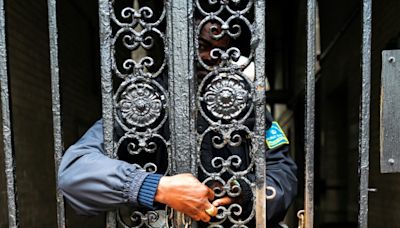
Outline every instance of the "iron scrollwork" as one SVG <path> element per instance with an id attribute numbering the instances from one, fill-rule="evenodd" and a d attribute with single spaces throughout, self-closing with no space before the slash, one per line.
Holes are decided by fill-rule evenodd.
<path id="1" fill-rule="evenodd" d="M 254 113 L 255 89 L 253 79 L 242 72 L 252 63 L 258 38 L 254 27 L 254 0 L 194 0 L 196 20 L 194 43 L 198 68 L 207 72 L 203 78 L 199 76 L 196 95 L 197 117 L 198 125 L 205 125 L 202 130 L 198 129 L 196 153 L 199 179 L 205 184 L 213 188 L 217 197 L 227 196 L 238 199 L 247 194 L 249 199 L 246 205 L 239 201 L 227 206 L 218 206 L 218 215 L 208 224 L 203 224 L 208 227 L 251 227 L 251 223 L 255 216 L 256 188 L 252 176 L 255 170 L 255 149 L 251 141 L 256 137 L 250 120 Z M 144 163 L 134 165 L 149 172 L 167 174 L 171 173 L 171 151 L 168 126 L 168 112 L 169 102 L 166 70 L 168 53 L 165 34 L 166 6 L 164 0 L 161 8 L 157 3 L 132 7 L 132 1 L 110 0 L 110 15 L 113 25 L 113 35 L 111 40 L 112 62 L 113 73 L 120 82 L 114 95 L 114 114 L 116 122 L 123 132 L 116 142 L 114 154 L 127 159 L 137 156 L 142 156 Z M 168 227 L 171 211 L 168 207 L 166 210 L 151 211 L 141 210 L 129 211 L 130 216 L 123 215 L 123 211 L 118 212 L 118 221 L 125 228 L 151 227 L 162 219 Z M 214 47 L 209 53 L 210 61 L 202 59 L 199 48 L 199 40 L 202 29 L 211 22 L 208 33 L 216 40 L 227 38 L 233 41 L 230 47 Z M 150 159 L 164 152 L 168 161 L 166 166 Z M 141 56 L 131 53 L 145 53 Z M 163 54 L 156 50 L 164 50 Z"/>
<path id="2" fill-rule="evenodd" d="M 114 112 L 115 122 L 122 131 L 117 138 L 114 148 L 114 156 L 132 163 L 136 167 L 152 173 L 168 174 L 170 170 L 170 145 L 168 133 L 168 93 L 166 73 L 166 61 L 165 54 L 159 51 L 166 49 L 165 32 L 165 19 L 166 11 L 164 6 L 147 5 L 142 4 L 134 6 L 134 1 L 110 0 L 110 15 L 113 33 L 111 41 L 112 61 L 112 69 L 118 83 L 114 98 Z M 118 210 L 117 219 L 120 225 L 125 228 L 153 227 L 160 220 L 164 220 L 165 214 L 163 209 L 151 211 L 140 209 L 126 208 Z"/>
<path id="3" fill-rule="evenodd" d="M 255 86 L 252 77 L 243 73 L 244 69 L 250 66 L 253 61 L 257 37 L 253 30 L 254 15 L 251 10 L 255 8 L 253 0 L 211 0 L 205 1 L 195 0 L 197 17 L 202 18 L 197 23 L 195 31 L 195 44 L 198 70 L 208 72 L 202 79 L 199 75 L 199 83 L 197 93 L 198 125 L 206 126 L 198 130 L 197 154 L 200 180 L 205 184 L 214 189 L 217 198 L 228 196 L 235 199 L 233 204 L 218 207 L 218 215 L 203 226 L 210 227 L 251 227 L 255 216 L 256 192 L 256 187 L 254 183 L 255 161 L 256 148 L 252 147 L 252 140 L 256 137 L 254 131 L 254 122 L 250 123 L 254 115 Z M 228 47 L 213 47 L 207 55 L 208 59 L 204 58 L 200 45 L 204 35 L 208 33 L 212 40 L 230 40 Z"/>

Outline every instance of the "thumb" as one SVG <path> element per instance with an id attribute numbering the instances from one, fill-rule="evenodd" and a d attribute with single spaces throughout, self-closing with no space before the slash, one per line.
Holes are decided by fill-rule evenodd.
<path id="1" fill-rule="evenodd" d="M 218 210 L 214 205 L 209 203 L 209 206 L 206 210 L 205 208 L 205 212 L 210 216 L 213 217 L 217 215 L 218 214 Z"/>
<path id="2" fill-rule="evenodd" d="M 219 199 L 218 199 L 212 202 L 212 204 L 216 207 L 220 206 L 229 205 L 233 203 L 233 199 L 227 196 L 224 197 Z"/>

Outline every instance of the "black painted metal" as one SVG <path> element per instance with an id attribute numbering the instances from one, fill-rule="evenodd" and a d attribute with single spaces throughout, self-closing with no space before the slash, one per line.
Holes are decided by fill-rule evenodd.
<path id="1" fill-rule="evenodd" d="M 62 131 L 61 114 L 59 73 L 58 52 L 58 38 L 57 19 L 56 4 L 56 0 L 48 0 L 48 15 L 49 25 L 50 57 L 52 89 L 52 100 L 53 122 L 54 148 L 55 170 L 56 178 L 58 175 L 58 169 L 61 159 L 63 150 Z M 57 188 L 56 194 L 57 208 L 57 223 L 59 228 L 65 227 L 65 212 L 64 201 L 63 196 L 61 190 Z M 57 183 L 57 177 L 56 180 Z"/>
<path id="2" fill-rule="evenodd" d="M 221 187 L 214 187 L 217 196 L 229 195 L 231 197 L 236 197 L 246 185 L 251 189 L 253 196 L 253 203 L 252 208 L 244 208 L 238 204 L 233 204 L 228 207 L 220 206 L 219 210 L 223 212 L 218 216 L 216 220 L 210 223 L 209 227 L 225 227 L 231 225 L 242 227 L 248 227 L 251 220 L 256 219 L 255 226 L 260 227 L 266 227 L 266 209 L 265 136 L 265 1 L 242 1 L 238 4 L 233 4 L 223 1 L 208 1 L 209 6 L 205 1 L 196 0 L 196 10 L 199 15 L 195 31 L 195 44 L 197 60 L 196 65 L 207 72 L 203 78 L 199 78 L 199 82 L 196 99 L 197 101 L 198 119 L 204 119 L 206 126 L 198 130 L 198 143 L 197 152 L 200 176 L 205 176 L 201 182 L 210 186 L 216 185 Z M 240 45 L 236 44 L 225 48 L 213 48 L 209 54 L 214 61 L 208 61 L 200 55 L 200 34 L 212 33 L 212 39 L 218 40 L 222 38 L 239 39 L 245 36 L 249 38 Z M 238 172 L 237 168 L 244 162 L 238 155 L 223 156 L 216 154 L 212 154 L 212 161 L 207 160 L 211 152 L 202 150 L 202 146 L 207 143 L 217 149 L 226 149 L 230 147 L 240 147 L 244 142 L 252 145 L 248 155 L 251 161 Z M 253 115 L 256 119 L 255 127 L 246 126 L 246 121 Z M 241 181 L 240 190 L 232 189 L 231 182 Z M 247 176 L 255 170 L 256 179 L 253 183 Z M 255 70 L 255 75 L 244 74 L 244 69 L 251 69 Z M 251 212 L 247 215 L 242 211 L 250 209 Z M 247 55 L 244 49 L 249 48 Z"/>
<path id="3" fill-rule="evenodd" d="M 244 226 L 257 216 L 257 226 L 265 226 L 266 205 L 265 162 L 265 73 L 265 2 L 248 0 L 242 8 L 221 2 L 208 2 L 220 8 L 215 12 L 206 12 L 199 1 L 195 1 L 196 10 L 203 16 L 199 25 L 195 25 L 193 5 L 187 1 L 166 1 L 160 16 L 150 5 L 144 6 L 119 5 L 118 0 L 100 1 L 101 48 L 102 58 L 103 114 L 105 125 L 105 141 L 109 156 L 115 158 L 123 156 L 119 152 L 122 147 L 132 156 L 157 153 L 160 142 L 165 147 L 169 162 L 164 174 L 190 172 L 196 174 L 199 168 L 209 176 L 202 182 L 219 181 L 224 187 L 222 194 L 237 195 L 229 186 L 233 180 L 241 180 L 253 190 L 253 209 L 246 219 L 236 220 L 228 211 L 242 209 L 240 205 L 234 205 L 229 208 L 219 208 L 226 212 L 219 217 L 219 221 L 211 223 L 215 227 L 222 227 L 222 223 L 228 219 L 235 224 Z M 223 65 L 211 65 L 202 61 L 198 51 L 198 39 L 202 27 L 210 20 L 217 20 L 223 30 L 221 34 L 237 39 L 242 34 L 240 26 L 251 32 L 248 47 L 251 53 L 243 63 L 234 63 L 241 55 L 240 48 L 231 47 L 227 50 L 213 50 L 211 54 L 215 59 L 222 58 Z M 235 164 L 241 160 L 234 156 L 228 158 L 214 157 L 213 168 L 218 168 L 218 161 L 231 163 L 219 172 L 209 173 L 203 166 L 200 149 L 205 136 L 209 132 L 220 134 L 210 142 L 216 148 L 223 148 L 227 146 L 239 146 L 242 141 L 248 140 L 252 145 L 250 155 L 252 161 L 244 171 L 233 171 Z M 141 227 L 155 223 L 169 211 L 167 207 L 167 211 L 135 211 L 130 215 L 137 219 L 129 225 L 119 213 L 117 217 L 119 223 L 124 227 Z M 219 89 L 236 90 L 231 96 L 242 96 L 243 103 L 225 106 L 219 102 L 203 106 L 203 102 L 212 102 L 207 98 Z M 164 59 L 158 64 L 151 54 L 155 42 L 161 42 L 164 46 Z M 197 55 L 198 64 L 208 70 L 209 74 L 198 84 L 195 75 L 194 60 Z M 205 119 L 209 126 L 204 132 L 196 134 L 196 117 Z M 122 128 L 123 133 L 119 140 L 113 143 L 112 121 Z M 189 225 L 191 222 L 178 213 L 174 213 L 173 219 L 176 226 Z M 145 164 L 138 165 L 153 172 L 160 171 L 157 164 L 151 161 Z M 257 126 L 253 129 L 248 128 L 244 123 L 251 115 L 256 116 Z M 244 68 L 255 65 L 255 75 L 248 76 L 243 73 Z M 256 180 L 254 184 L 245 176 L 255 168 Z M 114 94 L 112 74 L 121 82 Z M 233 174 L 232 178 L 225 180 L 220 177 L 225 173 Z M 236 131 L 249 135 L 249 139 L 242 138 Z M 219 14 L 225 10 L 230 16 L 224 18 Z M 226 143 L 219 143 L 217 137 L 227 139 Z M 162 135 L 168 126 L 170 136 Z M 242 25 L 235 24 L 234 20 L 241 20 Z M 166 29 L 160 27 L 166 19 Z M 129 141 L 127 148 L 124 142 Z M 166 75 L 168 62 L 168 78 Z M 233 32 L 230 27 L 238 30 Z"/>
<path id="4" fill-rule="evenodd" d="M 167 73 L 167 56 L 154 58 L 154 54 L 161 51 L 155 47 L 166 50 L 167 42 L 165 36 L 165 21 L 167 10 L 165 6 L 160 7 L 148 5 L 138 5 L 138 3 L 109 0 L 100 2 L 101 41 L 102 65 L 103 112 L 106 149 L 109 156 L 135 162 L 135 165 L 149 172 L 165 174 L 169 173 L 171 169 L 171 151 L 168 132 L 169 106 L 168 80 Z M 138 210 L 129 211 L 118 210 L 117 215 L 109 214 L 107 226 L 114 227 L 117 221 L 121 227 L 143 227 L 154 226 L 165 220 L 165 209 L 160 208 L 154 211 Z M 178 79 L 172 82 L 177 84 L 176 88 L 183 85 Z M 176 78 L 182 79 L 182 73 L 176 72 Z M 175 109 L 176 113 L 182 105 L 178 103 Z M 116 125 L 120 130 L 112 132 Z M 176 135 L 174 129 L 171 129 L 172 135 Z M 190 167 L 190 158 L 187 167 Z M 116 90 L 112 91 L 114 85 Z"/>
<path id="5" fill-rule="evenodd" d="M 361 61 L 362 75 L 362 89 L 360 111 L 360 123 L 359 146 L 359 176 L 360 180 L 359 187 L 359 208 L 358 219 L 360 228 L 364 228 L 368 227 L 368 210 L 369 162 L 370 119 L 370 107 L 371 85 L 371 42 L 372 32 L 371 28 L 372 24 L 372 0 L 362 0 L 363 7 L 362 10 L 363 14 L 362 21 L 362 57 Z"/>
<path id="6" fill-rule="evenodd" d="M 237 219 L 231 215 L 243 210 L 242 205 L 234 204 L 229 207 L 218 207 L 223 213 L 217 216 L 217 221 L 210 222 L 209 227 L 222 227 L 226 221 L 245 228 L 255 218 L 257 227 L 266 227 L 265 140 L 265 0 L 248 0 L 232 6 L 226 1 L 208 1 L 214 10 L 205 9 L 203 1 L 166 0 L 159 15 L 149 6 L 133 6 L 116 7 L 117 0 L 99 0 L 99 14 L 101 49 L 101 63 L 104 133 L 105 149 L 110 158 L 120 158 L 120 147 L 131 156 L 157 153 L 160 147 L 165 148 L 167 164 L 164 170 L 154 160 L 137 165 L 149 172 L 167 174 L 190 172 L 196 175 L 200 170 L 205 176 L 203 183 L 217 182 L 221 184 L 217 195 L 237 196 L 241 190 L 233 189 L 232 182 L 240 181 L 249 186 L 253 195 L 252 211 L 245 219 Z M 362 47 L 362 97 L 360 107 L 359 163 L 359 227 L 364 228 L 368 226 L 368 191 L 371 72 L 371 44 L 372 0 L 363 0 Z M 316 0 L 307 0 L 307 65 L 305 125 L 305 227 L 312 228 L 314 221 L 314 151 L 316 48 Z M 18 228 L 18 216 L 14 158 L 8 78 L 4 2 L 0 0 L 0 76 L 2 115 L 9 222 L 9 227 Z M 54 154 L 56 175 L 63 151 L 58 57 L 56 0 L 48 0 L 54 139 Z M 170 217 L 171 210 L 165 208 L 153 211 L 134 211 L 129 214 L 131 221 L 127 222 L 121 211 L 107 213 L 107 228 L 115 228 L 119 222 L 122 227 L 146 227 L 162 223 L 169 224 L 168 219 L 177 227 L 191 225 L 191 221 L 178 213 Z M 230 47 L 225 50 L 214 48 L 210 54 L 215 63 L 206 62 L 200 55 L 199 40 L 201 31 L 210 21 L 218 25 L 209 31 L 221 29 L 213 38 L 218 39 L 224 36 L 239 38 L 245 30 L 251 31 L 248 45 L 249 53 L 243 61 L 241 47 Z M 240 157 L 233 155 L 226 158 L 214 156 L 210 164 L 204 164 L 201 147 L 209 134 L 214 134 L 209 143 L 215 148 L 236 147 L 248 140 L 252 146 L 249 155 L 251 161 L 244 170 L 234 170 L 242 161 Z M 65 227 L 65 211 L 62 193 L 57 189 L 57 227 Z M 384 70 L 396 66 L 396 60 L 400 58 L 398 53 L 387 52 L 383 56 Z M 155 42 L 159 42 L 164 50 L 162 60 L 159 64 L 152 55 Z M 397 159 L 384 157 L 383 169 L 390 170 L 395 164 Z M 206 69 L 207 73 L 203 78 L 197 78 L 195 66 Z M 254 128 L 247 127 L 245 123 L 254 114 L 257 123 Z M 243 72 L 247 67 L 255 67 L 253 78 Z M 123 132 L 116 141 L 115 125 L 120 126 Z M 257 179 L 253 183 L 245 176 L 253 171 Z M 207 125 L 202 131 L 197 125 L 202 118 Z M 390 86 L 395 79 L 383 82 L 383 86 Z M 224 102 L 234 96 L 236 103 Z M 129 52 L 129 57 L 120 57 Z M 223 176 L 230 173 L 229 179 Z M 210 171 L 207 166 L 217 170 Z M 195 12 L 201 17 L 195 18 Z M 229 95 L 227 91 L 236 91 Z M 397 67 L 390 72 L 397 72 Z M 227 94 L 231 97 L 221 97 Z"/>
<path id="7" fill-rule="evenodd" d="M 111 56 L 111 36 L 110 11 L 109 0 L 99 0 L 99 8 L 100 40 L 101 68 L 102 102 L 103 111 L 104 145 L 106 153 L 110 157 L 114 157 L 113 148 L 114 148 L 113 135 L 113 125 L 114 121 L 113 114 L 113 87 L 112 82 L 111 63 L 112 65 Z M 114 228 L 117 226 L 116 217 L 116 212 L 107 212 L 106 227 L 109 228 Z"/>
<path id="8" fill-rule="evenodd" d="M 307 70 L 306 89 L 305 118 L 305 177 L 305 228 L 312 228 L 314 220 L 314 145 L 315 137 L 314 133 L 315 121 L 315 85 L 316 63 L 316 0 L 308 0 L 307 3 Z"/>
<path id="9" fill-rule="evenodd" d="M 171 135 L 173 135 L 172 150 L 172 154 L 174 161 L 172 171 L 173 174 L 177 173 L 192 172 L 192 153 L 195 149 L 192 142 L 195 141 L 194 130 L 194 116 L 190 104 L 191 97 L 194 92 L 191 83 L 195 82 L 193 67 L 193 61 L 194 57 L 193 48 L 193 40 L 189 41 L 189 36 L 193 36 L 193 27 L 189 27 L 193 20 L 192 9 L 192 5 L 190 1 L 182 0 L 173 0 L 168 2 L 168 12 L 169 16 L 167 21 L 168 25 L 168 49 L 169 69 L 171 105 L 171 131 Z"/>
<path id="10" fill-rule="evenodd" d="M 255 56 L 254 60 L 255 64 L 255 84 L 256 92 L 255 107 L 256 127 L 254 130 L 254 141 L 253 146 L 257 148 L 255 157 L 256 165 L 256 224 L 257 227 L 267 227 L 266 219 L 267 209 L 266 202 L 267 188 L 266 179 L 265 148 L 266 150 L 265 141 L 265 114 L 266 116 L 265 109 L 266 105 L 265 100 L 265 86 L 266 77 L 265 79 L 266 39 L 265 19 L 266 11 L 266 5 L 264 0 L 257 0 L 255 3 L 255 29 L 254 29 L 257 42 L 252 45 L 255 50 Z"/>
<path id="11" fill-rule="evenodd" d="M 398 148 L 398 140 L 400 137 L 400 125 L 397 123 L 400 118 L 400 80 L 399 76 L 400 68 L 400 50 L 387 50 L 382 52 L 381 98 L 380 142 L 380 165 L 382 173 L 400 173 L 400 154 Z"/>
<path id="12" fill-rule="evenodd" d="M 13 149 L 13 138 L 12 134 L 11 113 L 10 109 L 9 86 L 8 76 L 7 59 L 7 55 L 5 18 L 4 1 L 0 0 L 0 77 L 1 95 L 2 113 L 3 139 L 5 158 L 5 167 L 7 195 L 8 209 L 8 222 L 10 228 L 15 228 L 19 227 L 18 222 L 17 195 L 15 173 L 15 165 Z"/>

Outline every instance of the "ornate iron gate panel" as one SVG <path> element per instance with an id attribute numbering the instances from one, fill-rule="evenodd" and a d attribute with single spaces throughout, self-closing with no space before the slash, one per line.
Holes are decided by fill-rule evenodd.
<path id="1" fill-rule="evenodd" d="M 236 227 L 248 227 L 251 220 L 256 216 L 256 227 L 266 227 L 266 205 L 265 140 L 265 7 L 265 1 L 203 1 L 195 0 L 196 29 L 195 46 L 198 69 L 205 71 L 204 75 L 198 73 L 198 81 L 196 102 L 198 127 L 197 150 L 198 173 L 200 181 L 209 186 L 213 186 L 217 197 L 227 195 L 231 197 L 237 197 L 246 189 L 251 189 L 252 203 L 248 205 L 233 204 L 228 207 L 219 207 L 220 214 L 210 223 L 210 227 L 228 227 L 231 222 Z M 203 44 L 201 35 L 210 32 L 212 39 L 229 39 L 231 46 L 224 48 L 210 47 L 210 57 L 199 54 Z M 247 158 L 233 154 L 224 155 L 224 151 L 243 146 L 243 144 L 249 147 Z M 247 68 L 252 68 L 255 64 L 255 75 L 246 75 L 243 71 Z M 204 145 L 210 141 L 212 148 L 205 150 Z M 250 126 L 249 122 L 250 118 L 255 118 L 255 125 Z M 234 40 L 242 40 L 242 46 L 234 42 Z M 231 183 L 240 182 L 238 189 Z M 251 179 L 250 175 L 256 177 Z"/>
<path id="2" fill-rule="evenodd" d="M 244 228 L 256 217 L 258 227 L 265 227 L 266 203 L 265 164 L 265 78 L 264 74 L 265 44 L 265 1 L 253 1 L 211 1 L 207 2 L 165 1 L 163 7 L 144 3 L 133 8 L 131 1 L 102 1 L 100 6 L 102 45 L 102 61 L 105 132 L 109 155 L 114 158 L 123 156 L 125 160 L 129 160 L 129 156 L 140 156 L 145 153 L 152 154 L 163 153 L 169 155 L 160 161 L 169 161 L 162 170 L 154 161 L 159 155 L 149 159 L 147 164 L 137 164 L 163 174 L 172 174 L 188 172 L 198 175 L 203 183 L 214 187 L 218 196 L 228 195 L 234 197 L 239 195 L 243 189 L 231 184 L 237 182 L 252 193 L 251 209 L 246 208 L 247 212 L 238 204 L 234 204 L 227 208 L 219 207 L 220 213 L 216 220 L 209 224 L 214 227 L 222 227 L 230 223 Z M 212 60 L 207 62 L 200 55 L 199 48 L 200 32 L 205 29 L 209 29 L 208 33 L 213 33 L 212 39 L 217 40 L 224 36 L 231 40 L 240 39 L 247 41 L 246 45 L 214 48 L 208 53 Z M 135 217 L 133 223 L 127 224 L 118 212 L 117 219 L 125 227 L 136 227 L 147 226 L 164 216 L 162 210 L 150 212 L 134 211 L 131 217 Z M 208 154 L 204 149 L 204 143 L 209 143 L 217 150 L 223 150 L 229 147 L 248 146 L 247 163 L 239 155 L 220 156 Z M 113 135 L 112 131 L 113 121 L 122 128 L 123 132 L 116 143 L 112 143 Z M 189 221 L 177 212 L 171 215 L 174 225 L 183 225 Z M 242 71 L 250 65 L 255 65 L 255 78 L 249 78 Z M 115 225 L 114 215 L 110 215 L 108 223 L 110 227 Z M 141 48 L 145 50 L 143 56 L 136 55 Z M 250 117 L 255 119 L 253 126 L 249 126 Z M 127 149 L 129 155 L 123 154 L 121 148 Z M 206 72 L 200 77 L 200 71 Z M 110 116 L 110 107 L 114 112 Z M 249 175 L 256 177 L 250 180 Z"/>
<path id="3" fill-rule="evenodd" d="M 153 1 L 109 0 L 99 0 L 102 88 L 105 150 L 110 157 L 144 161 L 136 165 L 149 171 L 168 175 L 187 172 L 197 175 L 202 182 L 214 188 L 218 196 L 227 195 L 235 197 L 243 191 L 248 191 L 251 195 L 252 202 L 246 206 L 234 204 L 228 207 L 220 207 L 218 216 L 208 224 L 196 224 L 186 217 L 167 208 L 157 208 L 153 211 L 124 209 L 117 212 L 109 212 L 107 218 L 107 227 L 191 226 L 222 227 L 266 227 L 266 195 L 264 142 L 265 120 L 265 0 L 195 0 L 191 1 L 177 0 Z M 372 0 L 362 0 L 363 7 L 362 68 L 362 97 L 360 109 L 359 166 L 360 185 L 359 198 L 359 227 L 368 227 L 369 124 L 370 120 L 371 32 Z M 313 228 L 314 199 L 314 114 L 315 92 L 315 54 L 316 0 L 307 0 L 307 90 L 306 97 L 306 153 L 305 214 L 301 226 Z M 7 183 L 8 221 L 9 227 L 18 228 L 17 195 L 9 92 L 4 1 L 0 0 L 0 73 L 3 145 Z M 56 0 L 48 0 L 53 109 L 55 162 L 57 171 L 62 153 L 61 120 L 58 69 L 58 57 Z M 205 57 L 201 55 L 202 42 L 200 36 L 204 31 L 215 41 L 227 36 L 230 46 L 213 47 Z M 57 195 L 57 215 L 58 227 L 65 227 L 65 215 L 63 198 L 58 190 Z M 248 148 L 246 158 L 230 153 L 218 153 L 241 146 Z M 254 70 L 254 77 L 244 72 L 250 67 Z M 212 150 L 204 149 L 208 145 Z"/>
<path id="4" fill-rule="evenodd" d="M 210 222 L 210 227 L 225 227 L 228 223 L 240 227 L 247 227 L 250 222 L 255 219 L 258 227 L 265 227 L 266 204 L 265 163 L 265 27 L 265 1 L 250 1 L 210 1 L 206 2 L 166 1 L 162 6 L 143 3 L 132 7 L 132 1 L 100 1 L 102 46 L 103 94 L 106 143 L 110 156 L 128 160 L 132 157 L 142 156 L 148 158 L 147 163 L 138 165 L 150 171 L 165 174 L 174 174 L 188 172 L 198 175 L 202 182 L 214 188 L 218 196 L 228 195 L 236 198 L 246 187 L 252 196 L 251 204 L 247 209 L 236 203 L 227 208 L 220 206 L 218 218 Z M 132 212 L 130 224 L 124 221 L 121 211 L 117 213 L 117 220 L 125 227 L 136 227 L 149 226 L 167 216 L 172 219 L 171 224 L 178 226 L 191 224 L 190 220 L 179 213 L 172 213 L 168 209 L 149 212 L 139 211 Z M 241 40 L 247 44 L 220 48 L 213 47 L 209 54 L 212 61 L 206 61 L 200 54 L 200 34 L 206 28 L 215 41 L 224 37 L 231 40 Z M 204 150 L 205 144 L 211 144 L 214 150 L 224 150 L 228 147 L 248 146 L 247 163 L 243 158 L 233 154 L 225 156 L 216 155 Z M 251 65 L 254 69 L 255 75 L 251 78 L 242 72 Z M 168 161 L 168 165 L 154 161 L 163 154 L 167 154 L 162 162 Z M 123 133 L 113 132 L 113 122 L 122 129 Z M 114 215 L 110 214 L 108 224 L 111 227 L 115 225 Z M 232 186 L 234 182 L 240 182 L 242 187 Z M 114 135 L 118 135 L 118 139 L 113 143 Z M 110 116 L 110 107 L 114 111 Z M 129 155 L 122 153 L 125 149 Z"/>

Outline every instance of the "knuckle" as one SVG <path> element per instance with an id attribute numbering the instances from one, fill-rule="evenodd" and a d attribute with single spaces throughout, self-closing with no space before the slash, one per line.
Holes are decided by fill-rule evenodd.
<path id="1" fill-rule="evenodd" d="M 192 216 L 191 217 L 193 216 L 197 216 L 198 215 L 198 211 L 193 209 L 191 209 L 187 211 L 188 214 Z"/>
<path id="2" fill-rule="evenodd" d="M 199 203 L 199 207 L 203 209 L 207 209 L 208 208 L 210 203 L 209 202 L 207 199 L 204 198 L 200 200 Z"/>
<path id="3" fill-rule="evenodd" d="M 208 188 L 204 186 L 202 186 L 201 190 L 200 188 L 200 192 L 203 196 L 207 196 L 209 191 L 208 192 Z"/>

